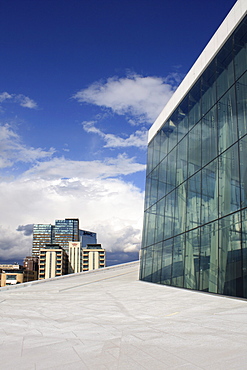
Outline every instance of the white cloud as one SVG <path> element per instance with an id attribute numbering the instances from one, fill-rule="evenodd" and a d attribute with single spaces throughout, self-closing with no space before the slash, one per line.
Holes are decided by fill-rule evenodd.
<path id="1" fill-rule="evenodd" d="M 1 103 L 7 100 L 12 100 L 12 102 L 16 103 L 23 107 L 25 107 L 31 109 L 36 109 L 38 106 L 36 102 L 28 97 L 22 94 L 10 94 L 7 92 L 2 92 L 4 93 L 0 93 L 0 103 Z"/>
<path id="2" fill-rule="evenodd" d="M 0 222 L 2 229 L 0 240 L 0 255 L 2 259 L 24 257 L 30 253 L 32 238 L 26 236 L 20 231 L 24 230 L 22 225 L 28 225 L 34 223 L 53 223 L 55 219 L 70 217 L 79 217 L 81 228 L 97 232 L 99 242 L 110 252 L 137 252 L 140 247 L 143 209 L 143 193 L 132 184 L 117 178 L 93 178 L 93 176 L 84 177 L 84 176 L 67 179 L 42 179 L 35 177 L 30 178 L 24 177 L 11 182 L 0 182 L 0 192 L 5 196 L 0 198 L 0 208 L 5 211 L 0 213 Z"/>
<path id="3" fill-rule="evenodd" d="M 11 99 L 12 97 L 12 95 L 8 94 L 10 93 L 4 92 L 0 94 L 0 102 L 2 102 L 8 99 Z"/>
<path id="4" fill-rule="evenodd" d="M 21 139 L 17 133 L 13 131 L 9 124 L 1 125 L 0 123 L 0 168 L 10 167 L 17 162 L 22 162 L 29 163 L 34 162 L 43 158 L 51 157 L 55 151 L 52 147 L 47 151 L 40 148 L 34 148 L 25 146 L 21 141 Z"/>
<path id="5" fill-rule="evenodd" d="M 116 114 L 129 116 L 129 120 L 132 124 L 134 121 L 152 123 L 156 118 L 173 93 L 177 84 L 176 78 L 179 78 L 177 74 L 171 75 L 165 78 L 150 76 L 146 77 L 136 74 L 131 74 L 124 78 L 115 77 L 109 78 L 104 82 L 100 81 L 92 84 L 87 88 L 79 91 L 72 97 L 79 102 L 93 104 L 102 107 L 110 108 Z"/>
<path id="6" fill-rule="evenodd" d="M 8 226 L 4 226 L 0 225 L 0 260 L 21 260 L 28 255 L 30 255 L 31 249 L 30 250 L 31 244 L 31 240 L 32 240 L 30 236 L 28 237 L 22 234 Z"/>
<path id="7" fill-rule="evenodd" d="M 32 109 L 37 108 L 37 103 L 33 100 L 28 97 L 21 94 L 17 95 L 15 97 L 16 102 L 20 104 L 20 106 Z"/>
<path id="8" fill-rule="evenodd" d="M 103 147 L 108 148 L 132 147 L 132 146 L 144 149 L 146 149 L 147 145 L 147 130 L 138 130 L 126 138 L 123 138 L 119 136 L 111 134 L 106 134 L 94 126 L 95 121 L 87 121 L 89 122 L 84 121 L 82 124 L 85 131 L 89 133 L 94 133 L 100 135 L 106 143 Z"/>
<path id="9" fill-rule="evenodd" d="M 132 174 L 141 171 L 145 170 L 146 166 L 140 163 L 136 163 L 134 158 L 130 158 L 125 154 L 120 154 L 115 158 L 107 158 L 101 161 L 100 160 L 88 161 L 80 161 L 70 160 L 63 158 L 57 158 L 47 161 L 39 162 L 23 174 L 23 178 L 55 179 L 66 178 L 75 178 L 73 177 L 92 179 L 106 178 Z"/>

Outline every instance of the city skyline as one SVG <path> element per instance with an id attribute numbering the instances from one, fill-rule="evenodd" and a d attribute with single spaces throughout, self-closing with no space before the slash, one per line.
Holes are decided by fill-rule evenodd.
<path id="1" fill-rule="evenodd" d="M 0 14 L 1 22 L 2 57 L 0 63 L 2 73 L 0 97 L 0 186 L 1 190 L 0 247 L 0 260 L 21 260 L 30 253 L 32 242 L 31 224 L 36 223 L 52 223 L 53 219 L 79 217 L 83 229 L 94 230 L 107 253 L 112 253 L 112 261 L 119 263 L 136 258 L 140 247 L 142 223 L 147 141 L 147 131 L 184 76 L 234 4 L 235 0 L 198 2 L 194 0 L 186 3 L 181 0 L 173 3 L 159 0 L 114 3 L 110 1 L 102 2 L 61 1 L 53 0 L 46 2 L 25 0 L 21 1 L 2 2 Z M 194 32 L 200 25 L 200 33 Z"/>

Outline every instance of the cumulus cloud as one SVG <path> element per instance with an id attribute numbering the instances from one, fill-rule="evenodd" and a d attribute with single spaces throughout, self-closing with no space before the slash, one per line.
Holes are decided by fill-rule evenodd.
<path id="1" fill-rule="evenodd" d="M 0 93 L 0 103 L 1 103 L 7 100 L 11 100 L 11 101 L 20 105 L 20 106 L 25 107 L 31 109 L 36 109 L 38 106 L 36 102 L 28 97 L 22 94 L 10 94 L 7 92 L 2 92 L 4 93 Z"/>
<path id="2" fill-rule="evenodd" d="M 9 260 L 18 260 L 22 261 L 24 256 L 30 255 L 31 249 L 31 237 L 27 237 L 21 234 L 9 227 L 4 226 L 0 225 L 0 258 L 2 261 Z"/>
<path id="3" fill-rule="evenodd" d="M 98 240 L 108 252 L 117 254 L 130 253 L 137 253 L 140 247 L 141 237 L 143 206 L 143 192 L 132 184 L 117 178 L 97 178 L 81 176 L 68 179 L 41 179 L 35 176 L 31 178 L 23 177 L 10 182 L 0 182 L 0 192 L 5 195 L 0 200 L 0 208 L 6 210 L 0 214 L 0 224 L 2 225 L 0 243 L 0 256 L 5 259 L 15 256 L 23 258 L 30 253 L 32 240 L 30 236 L 32 223 L 53 223 L 55 219 L 74 217 L 79 217 L 81 228 L 97 232 Z"/>
<path id="4" fill-rule="evenodd" d="M 82 124 L 84 130 L 89 133 L 93 133 L 98 135 L 103 138 L 106 144 L 103 146 L 106 148 L 110 148 L 131 147 L 137 147 L 142 149 L 146 149 L 147 145 L 147 130 L 138 130 L 126 138 L 123 138 L 119 136 L 111 134 L 106 134 L 102 131 L 99 129 L 95 127 L 95 122 L 93 121 L 84 121 Z"/>
<path id="5" fill-rule="evenodd" d="M 95 82 L 88 87 L 77 92 L 73 97 L 73 98 L 82 103 L 88 103 L 111 109 L 115 113 L 119 115 L 128 115 L 130 123 L 137 121 L 151 123 L 155 120 L 159 113 L 170 98 L 178 84 L 179 76 L 178 74 L 169 75 L 169 76 L 165 78 L 153 76 L 147 76 L 147 77 L 133 73 L 122 78 L 116 77 L 117 76 L 109 78 L 105 81 L 101 81 Z"/>
<path id="6" fill-rule="evenodd" d="M 51 157 L 55 152 L 54 148 L 51 148 L 47 151 L 40 148 L 34 148 L 25 146 L 22 142 L 18 134 L 7 124 L 1 125 L 0 123 L 0 168 L 10 167 L 16 162 L 20 162 L 31 163 L 44 158 Z"/>

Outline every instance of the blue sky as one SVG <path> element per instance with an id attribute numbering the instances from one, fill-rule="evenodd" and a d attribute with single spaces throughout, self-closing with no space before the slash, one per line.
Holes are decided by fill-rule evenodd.
<path id="1" fill-rule="evenodd" d="M 108 252 L 109 264 L 135 259 L 140 248 L 145 177 L 147 131 L 162 109 L 183 77 L 188 71 L 234 4 L 234 0 L 169 1 L 165 0 L 103 0 L 2 0 L 0 4 L 0 37 L 1 43 L 0 74 L 0 187 L 1 191 L 0 208 L 0 260 L 21 260 L 31 252 L 32 237 L 29 225 L 33 223 L 53 223 L 55 219 L 62 219 L 66 217 L 80 217 L 80 228 L 97 232 L 99 241 Z"/>

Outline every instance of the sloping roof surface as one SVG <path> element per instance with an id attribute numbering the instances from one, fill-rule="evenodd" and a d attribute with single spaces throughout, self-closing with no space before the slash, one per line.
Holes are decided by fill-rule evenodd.
<path id="1" fill-rule="evenodd" d="M 184 369 L 194 370 L 199 369 L 247 369 L 247 301 L 143 282 L 138 280 L 139 262 L 131 263 L 80 274 L 33 283 L 29 283 L 6 289 L 0 289 L 0 356 L 2 369 L 64 369 L 68 370 L 85 369 Z"/>

